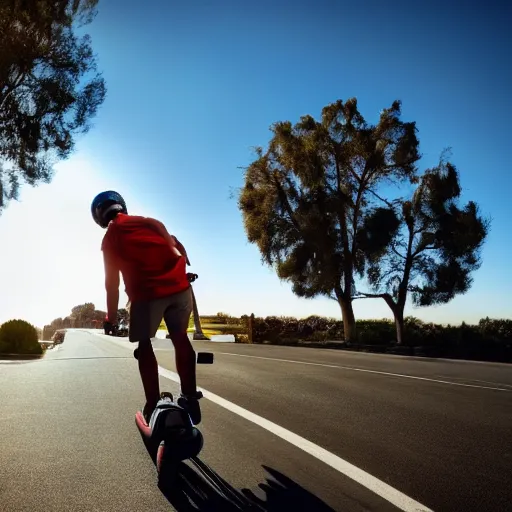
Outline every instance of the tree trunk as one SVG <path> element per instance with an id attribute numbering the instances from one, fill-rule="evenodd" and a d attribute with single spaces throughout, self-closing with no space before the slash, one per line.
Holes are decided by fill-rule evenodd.
<path id="1" fill-rule="evenodd" d="M 414 230 L 414 224 L 408 224 L 409 235 L 406 260 L 404 269 L 404 273 L 399 286 L 397 302 L 393 304 L 394 308 L 390 306 L 394 314 L 397 333 L 397 342 L 399 345 L 403 345 L 405 340 L 404 337 L 404 312 L 407 294 L 413 261 L 412 250 L 413 252 Z"/>
<path id="2" fill-rule="evenodd" d="M 356 325 L 355 316 L 353 310 L 352 300 L 344 297 L 339 297 L 339 302 L 342 313 L 343 324 L 344 328 L 344 337 L 346 343 L 353 343 L 357 341 Z"/>
<path id="3" fill-rule="evenodd" d="M 385 301 L 392 311 L 394 316 L 396 329 L 397 340 L 397 344 L 402 345 L 404 341 L 404 319 L 403 315 L 404 309 L 404 301 L 395 303 L 391 295 L 386 293 L 381 295 L 381 296 Z"/>
<path id="4" fill-rule="evenodd" d="M 404 322 L 403 311 L 400 307 L 396 307 L 393 312 L 394 313 L 396 329 L 397 337 L 397 342 L 399 345 L 403 345 L 404 341 Z"/>

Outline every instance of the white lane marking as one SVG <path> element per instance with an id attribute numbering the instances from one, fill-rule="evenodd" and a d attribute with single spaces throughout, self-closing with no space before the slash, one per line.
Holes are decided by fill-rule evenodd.
<path id="1" fill-rule="evenodd" d="M 395 506 L 405 512 L 433 512 L 432 510 L 411 498 L 389 485 L 354 465 L 306 439 L 286 429 L 203 388 L 198 388 L 206 398 L 220 406 L 263 428 L 328 465 L 339 472 Z M 179 384 L 180 380 L 177 373 L 159 366 L 158 371 L 161 376 Z M 131 349 L 133 347 L 111 337 L 103 337 L 125 348 Z"/>
<path id="2" fill-rule="evenodd" d="M 282 362 L 316 366 L 341 369 L 389 376 L 433 382 L 457 386 L 475 388 L 510 392 L 512 389 L 505 389 L 497 387 L 492 387 L 461 383 L 416 376 L 367 369 L 338 365 L 333 365 L 321 363 L 306 362 L 302 361 L 274 358 L 259 356 L 221 352 L 216 352 L 216 354 L 228 355 L 230 356 L 251 358 Z"/>
<path id="3" fill-rule="evenodd" d="M 447 376 L 443 375 L 435 375 L 438 377 L 442 378 L 446 378 L 455 380 L 459 380 L 469 382 L 478 382 L 487 384 L 491 384 L 495 386 L 500 386 L 505 387 L 512 388 L 512 384 L 508 384 L 499 382 L 488 381 L 479 379 L 468 379 L 456 377 Z"/>
<path id="4" fill-rule="evenodd" d="M 408 512 L 430 512 L 430 509 L 397 490 L 389 485 L 343 459 L 302 437 L 282 427 L 203 388 L 197 388 L 203 392 L 204 397 L 247 420 L 252 422 L 306 452 L 389 502 L 401 510 Z M 160 375 L 179 384 L 180 380 L 178 375 L 174 372 L 159 366 L 158 370 Z"/>
<path id="5" fill-rule="evenodd" d="M 480 382 L 488 384 L 492 384 L 496 386 L 501 386 L 505 387 L 510 388 L 512 389 L 512 385 L 511 384 L 501 383 L 492 382 L 478 379 L 468 379 L 471 381 L 476 382 Z"/>

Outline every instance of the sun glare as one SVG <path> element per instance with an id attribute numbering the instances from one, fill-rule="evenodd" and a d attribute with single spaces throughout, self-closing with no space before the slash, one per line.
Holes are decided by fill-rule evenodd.
<path id="1" fill-rule="evenodd" d="M 57 317 L 69 314 L 72 306 L 86 302 L 94 302 L 98 309 L 106 309 L 105 300 L 102 257 L 100 247 L 104 231 L 93 222 L 90 213 L 90 202 L 99 191 L 112 188 L 122 191 L 127 201 L 139 211 L 143 211 L 125 188 L 101 176 L 100 172 L 85 160 L 76 157 L 59 165 L 53 182 L 49 185 L 41 185 L 37 188 L 23 187 L 19 202 L 11 202 L 0 217 L 0 233 L 2 260 L 0 275 L 2 290 L 0 297 L 0 323 L 13 318 L 25 319 L 40 327 Z M 126 304 L 127 296 L 122 291 L 119 306 Z"/>

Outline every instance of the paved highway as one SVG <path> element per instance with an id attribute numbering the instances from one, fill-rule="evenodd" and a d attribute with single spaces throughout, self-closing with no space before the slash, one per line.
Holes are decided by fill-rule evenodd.
<path id="1" fill-rule="evenodd" d="M 215 351 L 215 365 L 198 366 L 199 382 L 207 397 L 202 402 L 205 445 L 198 462 L 183 464 L 178 492 L 165 496 L 156 486 L 156 471 L 134 424 L 134 413 L 144 403 L 132 346 L 126 341 L 82 331 L 70 331 L 63 345 L 47 354 L 41 361 L 0 362 L 0 510 L 5 511 L 89 511 L 290 510 L 327 511 L 397 510 L 508 511 L 512 500 L 512 366 L 409 358 L 316 349 L 195 342 L 196 350 Z M 155 340 L 163 389 L 178 392 L 172 351 L 167 340 Z"/>

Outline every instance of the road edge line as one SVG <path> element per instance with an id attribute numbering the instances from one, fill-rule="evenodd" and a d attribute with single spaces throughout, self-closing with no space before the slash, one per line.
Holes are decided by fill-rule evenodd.
<path id="1" fill-rule="evenodd" d="M 496 387 L 484 386 L 472 384 L 468 384 L 424 377 L 390 372 L 339 365 L 333 365 L 325 363 L 321 363 L 275 358 L 245 354 L 239 354 L 224 352 L 217 352 L 217 354 L 266 360 L 316 366 L 346 370 L 382 375 L 400 378 L 406 378 L 410 379 L 437 383 L 455 386 L 481 389 L 510 392 L 512 391 L 511 389 L 507 389 Z"/>
<path id="2" fill-rule="evenodd" d="M 205 398 L 270 432 L 326 464 L 385 500 L 405 512 L 433 512 L 431 509 L 411 498 L 393 487 L 347 461 L 297 434 L 230 401 L 203 388 L 198 387 Z M 158 366 L 159 375 L 179 384 L 180 380 L 177 373 L 162 367 Z M 134 345 L 111 338 L 107 340 L 131 350 Z"/>

